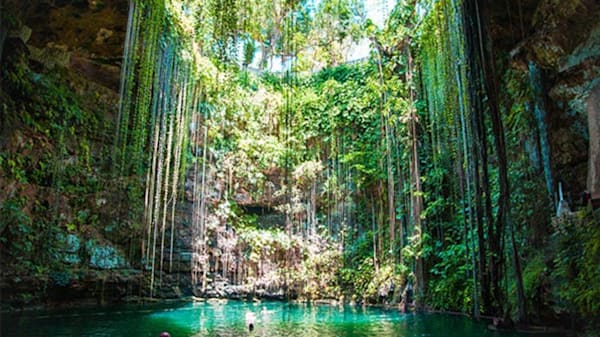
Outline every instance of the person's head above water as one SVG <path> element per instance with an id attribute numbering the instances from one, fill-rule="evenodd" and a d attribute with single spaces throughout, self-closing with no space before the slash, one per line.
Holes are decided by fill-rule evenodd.
<path id="1" fill-rule="evenodd" d="M 164 332 L 160 333 L 159 337 L 171 337 L 169 333 L 167 332 Z"/>
<path id="2" fill-rule="evenodd" d="M 252 312 L 246 312 L 246 323 L 248 327 L 249 331 L 253 331 L 256 317 L 254 313 Z"/>

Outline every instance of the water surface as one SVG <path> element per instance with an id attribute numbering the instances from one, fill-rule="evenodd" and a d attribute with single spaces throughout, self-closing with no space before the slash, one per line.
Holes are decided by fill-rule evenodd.
<path id="1" fill-rule="evenodd" d="M 33 312 L 17 314 L 3 314 L 0 320 L 2 337 L 26 337 L 101 336 L 156 337 L 163 331 L 168 331 L 172 337 L 186 337 L 215 336 L 226 337 L 235 336 L 278 337 L 360 337 L 364 336 L 393 337 L 522 337 L 527 336 L 514 333 L 501 333 L 489 331 L 484 322 L 475 322 L 466 317 L 441 314 L 402 314 L 395 310 L 384 310 L 377 308 L 367 308 L 305 305 L 276 302 L 256 303 L 230 301 L 226 303 L 184 303 L 156 306 L 125 306 L 80 310 Z M 256 316 L 254 332 L 248 331 L 246 324 L 246 315 L 250 312 Z"/>

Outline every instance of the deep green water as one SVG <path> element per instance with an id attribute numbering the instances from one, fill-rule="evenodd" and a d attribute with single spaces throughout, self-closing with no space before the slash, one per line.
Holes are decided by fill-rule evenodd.
<path id="1" fill-rule="evenodd" d="M 1 337 L 60 337 L 65 336 L 156 337 L 163 331 L 169 331 L 172 337 L 210 336 L 305 337 L 355 337 L 364 336 L 397 337 L 520 337 L 524 335 L 488 331 L 484 322 L 475 322 L 465 317 L 439 314 L 402 314 L 395 310 L 385 310 L 374 308 L 338 307 L 280 303 L 250 303 L 231 301 L 227 303 L 189 303 L 173 304 L 168 307 L 162 306 L 123 306 L 111 308 L 45 312 L 32 312 L 17 314 L 1 314 Z M 250 311 L 256 315 L 255 330 L 250 333 L 246 326 L 246 315 Z"/>

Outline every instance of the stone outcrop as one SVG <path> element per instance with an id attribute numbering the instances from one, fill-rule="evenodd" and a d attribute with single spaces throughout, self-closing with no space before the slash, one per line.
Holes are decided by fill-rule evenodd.
<path id="1" fill-rule="evenodd" d="M 85 57 L 77 53 L 71 55 L 70 62 L 68 65 L 72 70 L 76 71 L 86 77 L 92 79 L 96 82 L 116 92 L 119 90 L 120 80 L 120 67 L 114 65 L 104 64 Z"/>
<path id="2" fill-rule="evenodd" d="M 4 45 L 4 38 L 15 38 L 21 40 L 26 44 L 29 51 L 29 57 L 47 70 L 51 70 L 57 67 L 75 70 L 87 78 L 115 91 L 119 90 L 120 65 L 122 57 L 128 11 L 128 0 L 80 1 L 75 0 L 57 1 L 38 1 L 31 3 L 27 3 L 14 0 L 7 0 L 5 5 L 7 10 L 14 21 L 23 23 L 16 27 L 12 27 L 0 42 Z"/>

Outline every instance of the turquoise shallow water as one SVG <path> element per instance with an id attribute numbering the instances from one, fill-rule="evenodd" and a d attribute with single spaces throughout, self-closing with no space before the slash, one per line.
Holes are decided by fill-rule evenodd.
<path id="1" fill-rule="evenodd" d="M 157 337 L 161 331 L 169 331 L 172 337 L 231 336 L 282 337 L 360 337 L 364 336 L 397 337 L 518 337 L 525 336 L 514 333 L 500 333 L 487 330 L 485 323 L 473 321 L 465 317 L 440 314 L 402 314 L 395 310 L 384 310 L 376 308 L 368 308 L 321 306 L 274 302 L 252 303 L 230 301 L 226 303 L 183 303 L 166 306 L 122 306 L 110 308 L 101 308 L 73 311 L 32 312 L 19 314 L 3 314 L 0 318 L 2 337 L 25 337 L 100 336 Z M 246 316 L 250 311 L 256 316 L 254 331 L 250 332 L 246 326 Z"/>

